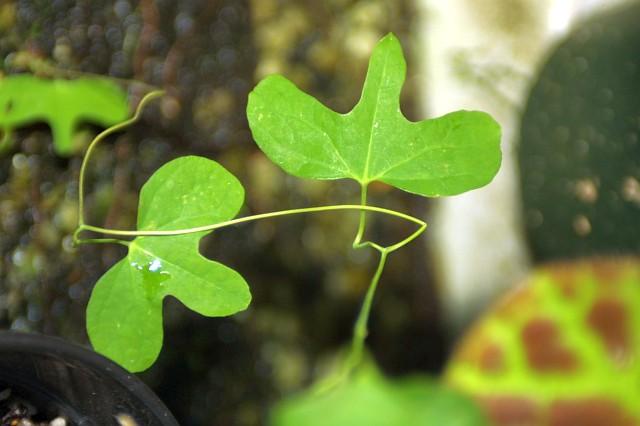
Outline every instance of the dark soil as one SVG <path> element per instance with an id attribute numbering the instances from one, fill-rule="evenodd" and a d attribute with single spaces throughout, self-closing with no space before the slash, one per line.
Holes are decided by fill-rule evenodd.
<path id="1" fill-rule="evenodd" d="M 43 413 L 44 410 L 38 409 L 37 406 L 19 395 L 10 388 L 6 388 L 0 392 L 0 426 L 66 426 L 69 424 L 63 416 L 50 416 Z"/>

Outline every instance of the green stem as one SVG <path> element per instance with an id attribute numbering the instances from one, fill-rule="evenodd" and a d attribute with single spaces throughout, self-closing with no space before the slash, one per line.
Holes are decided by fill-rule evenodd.
<path id="1" fill-rule="evenodd" d="M 96 238 L 80 239 L 76 237 L 77 230 L 73 237 L 73 241 L 75 245 L 88 244 L 119 244 L 128 247 L 130 246 L 130 242 L 125 240 L 114 238 Z"/>
<path id="2" fill-rule="evenodd" d="M 357 233 L 355 237 L 352 245 L 354 249 L 362 248 L 367 245 L 362 243 L 362 239 L 366 228 L 366 210 L 361 210 L 359 219 L 359 223 Z M 362 182 L 361 187 L 361 195 L 360 206 L 367 206 L 367 194 L 368 184 Z"/>
<path id="3" fill-rule="evenodd" d="M 345 381 L 356 367 L 361 363 L 364 352 L 365 341 L 368 334 L 368 321 L 377 286 L 383 272 L 389 251 L 385 249 L 380 251 L 380 259 L 375 273 L 371 280 L 364 300 L 354 326 L 351 346 L 345 360 L 340 368 L 314 386 L 314 391 L 316 395 L 320 395 L 330 391 Z"/>
<path id="4" fill-rule="evenodd" d="M 385 265 L 388 254 L 404 246 L 412 241 L 422 234 L 426 228 L 426 223 L 418 219 L 414 218 L 421 223 L 418 229 L 406 238 L 399 242 L 389 246 L 381 247 L 373 243 L 368 244 L 380 251 L 380 258 L 378 266 L 369 286 L 359 314 L 354 327 L 351 348 L 342 370 L 337 379 L 328 383 L 328 386 L 324 386 L 322 390 L 327 390 L 349 376 L 349 375 L 361 362 L 364 349 L 364 343 L 368 334 L 368 321 L 374 296 L 382 273 Z"/>
<path id="5" fill-rule="evenodd" d="M 368 321 L 374 296 L 381 276 L 384 268 L 389 251 L 385 249 L 381 251 L 378 266 L 369 286 L 359 314 L 354 327 L 351 349 L 344 367 L 343 374 L 345 378 L 361 361 L 364 348 L 364 342 L 368 334 Z"/>
<path id="6" fill-rule="evenodd" d="M 368 331 L 367 325 L 370 314 L 372 302 L 375 294 L 380 277 L 383 271 L 386 260 L 388 254 L 404 246 L 422 234 L 426 228 L 426 223 L 421 221 L 417 230 L 413 233 L 403 240 L 390 246 L 384 247 L 370 241 L 362 241 L 363 239 L 366 227 L 366 209 L 362 209 L 360 215 L 359 226 L 354 240 L 352 245 L 354 249 L 358 249 L 366 247 L 371 247 L 380 252 L 380 260 L 378 266 L 369 286 L 361 309 L 355 324 L 352 339 L 351 349 L 340 373 L 323 385 L 322 389 L 327 390 L 349 376 L 352 371 L 360 364 Z M 361 206 L 366 206 L 367 202 L 367 194 L 368 182 L 361 184 Z"/>
<path id="7" fill-rule="evenodd" d="M 90 231 L 110 235 L 126 237 L 153 236 L 172 236 L 188 234 L 214 230 L 242 223 L 258 220 L 290 215 L 308 213 L 333 211 L 342 210 L 363 210 L 381 213 L 397 217 L 411 222 L 420 226 L 419 230 L 424 230 L 426 223 L 418 218 L 396 211 L 374 206 L 350 205 L 332 205 L 330 206 L 311 207 L 286 210 L 254 215 L 238 218 L 232 220 L 196 227 L 172 230 L 139 230 L 135 231 L 104 228 L 85 224 L 81 224 L 76 231 L 76 235 L 83 231 Z M 397 244 L 405 245 L 408 241 L 404 240 Z M 384 250 L 384 247 L 378 246 L 379 250 Z"/>
<path id="8" fill-rule="evenodd" d="M 90 158 L 96 146 L 108 136 L 121 130 L 137 122 L 145 106 L 152 100 L 163 95 L 165 92 L 157 90 L 146 94 L 139 103 L 133 116 L 129 119 L 106 129 L 100 133 L 92 140 L 87 149 L 80 168 L 79 177 L 78 200 L 78 211 L 79 229 L 84 225 L 84 193 L 86 169 Z"/>

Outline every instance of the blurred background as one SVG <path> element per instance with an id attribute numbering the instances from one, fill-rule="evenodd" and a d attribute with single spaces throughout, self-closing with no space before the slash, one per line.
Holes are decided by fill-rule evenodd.
<path id="1" fill-rule="evenodd" d="M 118 228 L 134 228 L 138 189 L 159 166 L 178 155 L 195 154 L 215 159 L 240 178 L 248 193 L 242 215 L 306 206 L 358 202 L 358 187 L 353 183 L 305 181 L 287 176 L 257 151 L 245 119 L 247 93 L 262 77 L 279 72 L 338 112 L 349 112 L 359 97 L 370 51 L 380 38 L 391 30 L 401 39 L 409 67 L 401 105 L 407 118 L 417 120 L 461 109 L 480 109 L 492 113 L 503 127 L 503 168 L 489 187 L 445 200 L 424 200 L 377 184 L 370 188 L 370 203 L 426 218 L 430 225 L 424 237 L 390 257 L 372 313 L 368 346 L 384 371 L 394 376 L 413 372 L 441 373 L 456 338 L 498 296 L 524 278 L 533 266 L 552 260 L 640 253 L 640 26 L 640 6 L 635 1 L 555 0 L 393 0 L 295 0 L 149 0 L 131 1 L 3 0 L 0 4 L 0 56 L 4 75 L 21 72 L 78 71 L 143 82 L 164 88 L 169 94 L 150 107 L 139 124 L 99 148 L 90 167 L 89 223 Z M 357 225 L 357 214 L 340 213 L 289 217 L 228 228 L 205 239 L 203 253 L 243 273 L 255 297 L 249 310 L 231 318 L 214 319 L 199 317 L 174 300 L 165 301 L 165 344 L 159 361 L 142 376 L 184 425 L 260 425 L 271 403 L 310 384 L 318 367 L 349 341 L 353 323 L 377 259 L 370 252 L 349 250 Z M 125 254 L 120 246 L 71 246 L 71 235 L 77 223 L 77 182 L 81 155 L 64 158 L 54 155 L 48 126 L 36 125 L 16 130 L 14 147 L 0 156 L 0 322 L 1 328 L 44 332 L 87 344 L 83 315 L 92 287 L 102 273 Z M 375 220 L 372 232 L 379 241 L 393 241 L 413 231 L 405 222 Z M 97 129 L 86 125 L 76 137 L 88 141 Z M 130 98 L 136 102 L 143 92 L 139 84 L 130 84 Z"/>

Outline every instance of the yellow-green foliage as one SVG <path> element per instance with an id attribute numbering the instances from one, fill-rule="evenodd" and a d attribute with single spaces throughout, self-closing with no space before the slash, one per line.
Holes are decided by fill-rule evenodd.
<path id="1" fill-rule="evenodd" d="M 39 122 L 46 122 L 51 128 L 53 136 L 53 145 L 56 153 L 63 156 L 73 155 L 80 147 L 74 146 L 73 135 L 79 123 L 84 122 L 107 127 L 127 119 L 129 111 L 126 95 L 116 84 L 106 79 L 92 78 L 83 78 L 74 80 L 52 79 L 45 79 L 22 73 L 0 79 L 0 125 L 3 135 L 0 145 L 0 151 L 8 148 L 11 142 L 11 133 L 14 128 Z"/>
<path id="2" fill-rule="evenodd" d="M 522 424 L 600 424 L 604 425 L 640 424 L 640 361 L 640 260 L 627 258 L 560 263 L 541 268 L 532 275 L 525 285 L 507 296 L 472 329 L 459 346 L 446 373 L 448 382 L 482 400 L 498 424 L 514 424 L 516 416 Z"/>

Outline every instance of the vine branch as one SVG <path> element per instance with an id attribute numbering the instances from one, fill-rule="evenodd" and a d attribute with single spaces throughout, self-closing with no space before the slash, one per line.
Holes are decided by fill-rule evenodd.
<path id="1" fill-rule="evenodd" d="M 283 216 L 308 213 L 323 212 L 342 210 L 355 210 L 377 212 L 397 217 L 419 225 L 418 236 L 425 229 L 427 225 L 424 221 L 409 215 L 399 212 L 376 206 L 351 205 L 336 205 L 302 208 L 278 211 L 242 217 L 222 222 L 195 227 L 172 230 L 124 230 L 105 228 L 95 226 L 81 223 L 75 233 L 74 236 L 77 243 L 81 243 L 85 241 L 77 237 L 82 231 L 89 231 L 109 235 L 127 237 L 156 236 L 175 236 L 210 231 L 247 222 Z M 409 242 L 415 238 L 413 235 L 404 240 L 389 247 L 383 247 L 373 243 L 381 250 L 387 250 L 400 244 L 400 247 Z"/>
<path id="2" fill-rule="evenodd" d="M 152 91 L 143 97 L 136 109 L 135 113 L 130 119 L 109 128 L 98 134 L 89 145 L 82 162 L 79 174 L 78 216 L 79 224 L 73 235 L 73 241 L 75 245 L 91 243 L 115 243 L 128 246 L 130 241 L 117 237 L 173 236 L 212 231 L 226 227 L 248 222 L 290 215 L 346 210 L 356 210 L 360 211 L 358 228 L 351 247 L 355 249 L 371 247 L 380 253 L 378 265 L 369 285 L 361 308 L 355 323 L 350 350 L 341 369 L 322 383 L 322 390 L 329 390 L 349 376 L 352 370 L 359 365 L 363 357 L 364 343 L 368 333 L 367 325 L 375 293 L 388 256 L 392 252 L 406 245 L 423 233 L 427 226 L 425 222 L 413 216 L 385 208 L 367 205 L 367 183 L 361 183 L 360 205 L 345 204 L 292 209 L 252 215 L 221 222 L 183 229 L 167 230 L 126 230 L 105 228 L 91 225 L 85 222 L 84 200 L 86 171 L 87 165 L 96 146 L 108 136 L 124 129 L 137 121 L 141 115 L 144 108 L 150 101 L 162 95 L 163 91 Z M 406 238 L 389 246 L 383 246 L 371 241 L 363 241 L 365 232 L 368 212 L 379 213 L 399 218 L 417 224 L 418 228 Z M 115 238 L 81 238 L 81 234 L 86 231 L 107 235 Z"/>
<path id="3" fill-rule="evenodd" d="M 139 103 L 133 116 L 129 119 L 106 129 L 97 135 L 91 142 L 87 148 L 80 168 L 79 175 L 78 202 L 78 208 L 79 228 L 85 224 L 84 209 L 84 193 L 86 169 L 90 158 L 96 146 L 108 136 L 122 130 L 138 121 L 146 105 L 151 101 L 163 95 L 165 91 L 155 90 L 145 95 Z"/>

